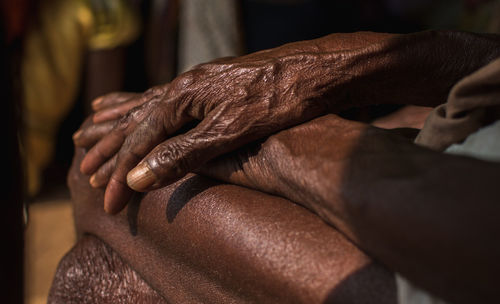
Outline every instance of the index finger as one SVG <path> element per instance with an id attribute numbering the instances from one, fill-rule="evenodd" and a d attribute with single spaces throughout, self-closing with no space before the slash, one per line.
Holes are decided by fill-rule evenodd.
<path id="1" fill-rule="evenodd" d="M 92 109 L 95 111 L 99 111 L 104 109 L 109 106 L 119 104 L 124 102 L 132 98 L 135 98 L 141 95 L 139 93 L 123 92 L 114 92 L 99 97 L 93 100 L 91 104 Z"/>

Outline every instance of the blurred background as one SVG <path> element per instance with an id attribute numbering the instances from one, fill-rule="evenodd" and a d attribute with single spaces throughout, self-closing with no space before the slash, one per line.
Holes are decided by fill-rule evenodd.
<path id="1" fill-rule="evenodd" d="M 369 31 L 403 33 L 432 29 L 450 29 L 496 33 L 500 30 L 500 0 L 358 0 L 346 1 L 324 0 L 52 0 L 0 0 L 2 49 L 0 55 L 2 75 L 2 100 L 7 103 L 5 126 L 8 143 L 8 171 L 12 177 L 4 187 L 8 195 L 2 224 L 8 233 L 9 250 L 3 253 L 2 279 L 6 282 L 3 286 L 13 303 L 20 303 L 23 294 L 25 303 L 45 303 L 57 263 L 75 242 L 69 191 L 66 185 L 66 176 L 73 154 L 72 135 L 90 112 L 90 102 L 98 96 L 114 91 L 143 91 L 152 86 L 168 82 L 178 74 L 197 64 L 219 57 L 241 55 L 295 41 L 311 39 L 337 32 Z M 349 110 L 344 116 L 367 121 L 393 111 L 398 107 L 383 105 L 375 107 Z M 24 279 L 24 290 L 19 288 Z"/>

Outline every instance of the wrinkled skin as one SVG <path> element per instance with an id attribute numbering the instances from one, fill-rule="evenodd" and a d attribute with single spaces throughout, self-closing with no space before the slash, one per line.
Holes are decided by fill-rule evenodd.
<path id="1" fill-rule="evenodd" d="M 496 299 L 499 247 L 494 239 L 500 232 L 497 182 L 500 178 L 500 165 L 470 158 L 443 154 L 414 145 L 406 130 L 386 130 L 328 115 L 271 136 L 268 140 L 210 162 L 199 170 L 203 173 L 247 188 L 221 184 L 192 174 L 173 185 L 148 193 L 140 202 L 136 200 L 117 216 L 106 215 L 102 209 L 103 190 L 92 189 L 78 169 L 83 153 L 79 150 L 69 178 L 70 185 L 75 202 L 75 215 L 79 232 L 97 235 L 118 252 L 120 256 L 166 299 L 184 302 L 322 302 L 326 300 L 359 303 L 372 300 L 376 303 L 393 302 L 393 280 L 388 278 L 336 230 L 325 223 L 333 225 L 346 236 L 391 269 L 404 275 L 414 283 L 453 303 L 494 303 Z M 299 203 L 320 216 L 324 221 L 289 201 L 267 195 L 262 192 L 273 193 Z"/>
<path id="2" fill-rule="evenodd" d="M 86 177 L 79 171 L 84 149 L 78 149 L 68 179 L 73 199 L 76 227 L 80 237 L 89 234 L 95 235 L 111 248 L 112 252 L 106 246 L 81 243 L 61 264 L 50 299 L 61 299 L 61 291 L 79 292 L 74 286 L 61 286 L 70 272 L 84 264 L 84 268 L 90 268 L 91 278 L 78 278 L 67 283 L 93 290 L 104 290 L 98 285 L 123 286 L 123 282 L 134 278 L 131 269 L 141 280 L 132 280 L 132 287 L 121 290 L 125 298 L 135 298 L 155 295 L 142 287 L 142 279 L 168 303 L 396 303 L 396 293 L 393 275 L 368 257 L 336 230 L 305 209 L 284 199 L 236 186 L 223 184 L 213 180 L 191 174 L 171 185 L 148 193 L 128 205 L 126 209 L 114 216 L 107 215 L 102 208 L 103 190 L 91 188 Z M 116 265 L 113 276 L 101 273 L 111 267 L 107 265 Z M 67 295 L 78 303 L 82 297 Z M 93 252 L 96 246 L 102 252 Z M 95 255 L 91 260 L 87 255 Z"/>
<path id="3" fill-rule="evenodd" d="M 410 140 L 397 134 L 332 116 L 326 116 L 278 133 L 261 144 L 223 158 L 214 157 L 258 138 L 329 112 L 350 106 L 384 102 L 399 102 L 432 107 L 443 102 L 451 86 L 459 79 L 499 56 L 498 37 L 445 32 L 430 32 L 405 36 L 363 34 L 331 36 L 316 41 L 294 44 L 240 58 L 224 59 L 199 67 L 164 86 L 116 103 L 119 94 L 101 99 L 96 106 L 95 123 L 82 128 L 75 138 L 77 145 L 90 149 L 80 166 L 81 172 L 92 174 L 91 183 L 94 187 L 106 186 L 104 205 L 108 213 L 118 212 L 126 203 L 131 193 L 126 184 L 137 190 L 151 190 L 171 182 L 189 171 L 196 171 L 229 182 L 280 196 L 302 205 L 318 215 L 392 270 L 400 272 L 416 284 L 447 300 L 458 303 L 495 302 L 500 249 L 494 237 L 500 232 L 497 182 L 500 178 L 498 164 L 433 152 L 414 145 Z M 179 128 L 193 119 L 202 121 L 186 132 Z M 342 41 L 340 47 L 329 53 L 331 43 Z M 234 80 L 231 76 L 241 76 L 236 82 L 224 83 L 225 79 Z M 297 89 L 288 94 L 286 83 Z M 289 231 L 297 224 L 291 217 Z M 266 60 L 279 59 L 269 67 Z M 148 153 L 139 166 L 127 173 Z M 116 124 L 113 120 L 126 112 Z M 279 214 L 293 214 L 280 209 Z M 395 126 L 385 121 L 383 126 Z M 292 81 L 287 76 L 299 77 Z M 357 47 L 349 48 L 352 41 Z M 176 131 L 178 136 L 170 137 Z"/>
<path id="4" fill-rule="evenodd" d="M 60 262 L 52 285 L 47 302 L 51 304 L 85 303 L 114 304 L 137 303 L 160 304 L 168 303 L 154 290 L 107 245 L 93 236 L 84 236 Z"/>
<path id="5" fill-rule="evenodd" d="M 228 58 L 201 65 L 178 77 L 168 84 L 154 88 L 141 95 L 110 95 L 95 101 L 94 106 L 98 112 L 94 117 L 95 125 L 80 130 L 74 137 L 76 145 L 90 149 L 81 165 L 82 172 L 91 176 L 91 184 L 96 187 L 107 186 L 103 205 L 109 213 L 115 213 L 123 208 L 134 190 L 147 191 L 166 185 L 195 170 L 208 161 L 245 144 L 321 115 L 356 106 L 381 103 L 398 103 L 431 106 L 443 103 L 450 88 L 457 80 L 489 62 L 500 54 L 499 40 L 497 36 L 479 35 L 454 32 L 425 32 L 408 35 L 398 35 L 371 33 L 337 34 L 314 40 L 295 43 L 237 58 Z M 200 121 L 196 126 L 188 125 L 194 121 Z M 112 121 L 127 113 L 116 123 Z"/>

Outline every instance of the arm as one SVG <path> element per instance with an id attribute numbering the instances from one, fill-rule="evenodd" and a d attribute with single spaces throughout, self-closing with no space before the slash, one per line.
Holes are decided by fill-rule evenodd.
<path id="1" fill-rule="evenodd" d="M 237 58 L 223 59 L 199 66 L 175 79 L 172 83 L 154 89 L 137 98 L 120 105 L 111 112 L 102 110 L 107 115 L 96 113 L 98 119 L 119 117 L 131 105 L 143 104 L 133 109 L 115 125 L 108 123 L 99 137 L 104 136 L 88 153 L 81 165 L 82 172 L 99 177 L 94 186 L 107 185 L 104 208 L 111 213 L 119 211 L 130 197 L 132 192 L 128 186 L 137 191 L 148 191 L 171 183 L 210 160 L 250 142 L 327 113 L 334 112 L 356 105 L 379 103 L 407 103 L 432 106 L 443 102 L 451 86 L 459 79 L 485 64 L 500 54 L 499 40 L 497 36 L 449 32 L 424 32 L 407 35 L 364 33 L 331 35 L 315 40 L 295 43 Z M 90 148 L 97 139 L 91 131 L 83 130 L 75 138 L 76 144 Z M 179 135 L 179 129 L 194 120 L 201 122 Z M 99 167 L 107 172 L 110 166 L 117 168 L 110 174 L 99 173 Z M 104 164 L 115 155 L 119 156 L 109 164 Z M 109 103 L 104 98 L 99 103 Z"/>
<path id="2" fill-rule="evenodd" d="M 115 216 L 108 215 L 102 210 L 103 190 L 91 188 L 86 177 L 79 172 L 79 163 L 84 155 L 82 149 L 78 149 L 68 180 L 72 194 L 77 230 L 80 235 L 89 234 L 95 235 L 108 245 L 155 290 L 169 303 L 392 303 L 397 303 L 393 275 L 374 262 L 348 241 L 337 231 L 303 208 L 283 199 L 232 185 L 225 185 L 203 177 L 190 175 L 176 183 L 145 195 L 141 200 L 136 200 Z M 103 268 L 96 264 L 98 272 Z"/>
<path id="3" fill-rule="evenodd" d="M 498 183 L 500 179 L 500 165 L 469 158 L 442 154 L 416 146 L 406 139 L 380 129 L 330 116 L 326 116 L 275 135 L 262 144 L 258 150 L 250 153 L 244 152 L 209 164 L 202 172 L 220 179 L 282 196 L 299 203 L 312 210 L 341 231 L 362 248 L 393 270 L 403 274 L 416 284 L 454 303 L 491 302 L 496 299 L 500 250 L 497 238 L 500 232 L 500 211 Z"/>

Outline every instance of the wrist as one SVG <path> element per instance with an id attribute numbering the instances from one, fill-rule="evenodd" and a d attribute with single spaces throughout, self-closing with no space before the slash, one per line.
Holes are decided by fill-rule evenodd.
<path id="1" fill-rule="evenodd" d="M 349 94 L 352 103 L 357 105 L 388 104 L 409 104 L 434 107 L 445 102 L 450 89 L 457 81 L 478 69 L 500 55 L 500 40 L 498 36 L 450 31 L 427 31 L 410 34 L 393 36 L 356 51 L 356 65 L 354 69 L 360 71 L 353 80 Z"/>
<path id="2" fill-rule="evenodd" d="M 358 140 L 367 132 L 367 128 L 377 131 L 381 131 L 361 123 L 345 120 L 333 115 L 326 115 L 310 122 L 279 133 L 273 136 L 263 144 L 261 151 L 266 151 L 258 157 L 266 161 L 265 166 L 273 173 L 271 179 L 266 181 L 267 191 L 284 197 L 301 205 L 317 214 L 327 222 L 336 226 L 342 225 L 349 213 L 348 207 L 344 195 L 345 172 L 353 157 L 352 152 L 358 149 Z"/>

